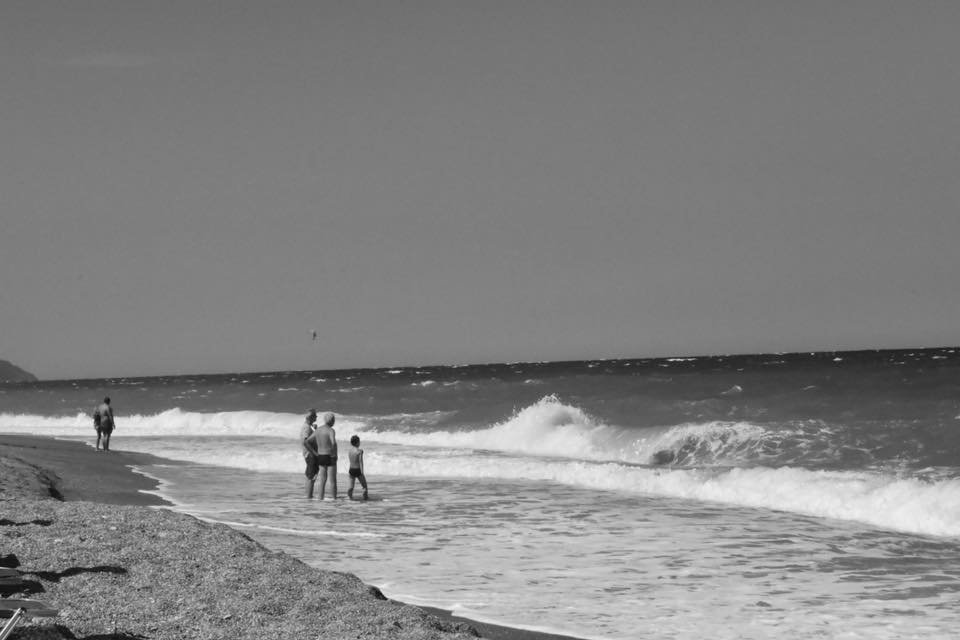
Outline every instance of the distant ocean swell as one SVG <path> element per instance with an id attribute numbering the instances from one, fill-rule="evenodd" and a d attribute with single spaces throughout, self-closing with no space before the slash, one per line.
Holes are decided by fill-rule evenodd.
<path id="1" fill-rule="evenodd" d="M 341 439 L 360 433 L 367 451 L 367 466 L 375 475 L 549 481 L 597 490 L 670 497 L 785 511 L 819 517 L 856 521 L 899 531 L 936 536 L 960 536 L 960 478 L 923 465 L 924 460 L 903 453 L 924 448 L 909 441 L 910 432 L 894 429 L 872 435 L 888 450 L 893 436 L 905 439 L 894 448 L 901 453 L 887 460 L 873 454 L 882 447 L 859 432 L 854 436 L 842 428 L 816 421 L 768 425 L 745 422 L 704 422 L 631 429 L 604 423 L 550 395 L 500 422 L 483 428 L 449 430 L 449 415 L 436 412 L 382 416 L 343 415 L 336 424 Z M 271 473 L 300 473 L 301 462 L 295 439 L 301 415 L 263 411 L 192 412 L 173 409 L 156 414 L 120 416 L 116 437 L 128 448 L 193 463 Z M 0 414 L 0 432 L 24 432 L 65 437 L 89 437 L 93 432 L 88 414 L 56 417 L 27 414 Z M 656 464 L 659 452 L 672 452 L 668 464 Z M 838 458 L 847 461 L 846 468 L 836 464 Z M 441 416 L 448 428 L 437 428 Z"/>

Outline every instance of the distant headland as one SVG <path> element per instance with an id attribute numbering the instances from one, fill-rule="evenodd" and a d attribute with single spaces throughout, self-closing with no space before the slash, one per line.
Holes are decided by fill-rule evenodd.
<path id="1" fill-rule="evenodd" d="M 0 382 L 27 382 L 38 381 L 37 377 L 5 360 L 0 360 Z"/>

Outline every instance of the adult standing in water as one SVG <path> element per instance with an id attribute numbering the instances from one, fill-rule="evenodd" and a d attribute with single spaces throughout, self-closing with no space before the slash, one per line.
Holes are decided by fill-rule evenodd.
<path id="1" fill-rule="evenodd" d="M 110 438 L 115 426 L 114 414 L 110 403 L 111 401 L 109 397 L 105 397 L 103 401 L 96 410 L 94 416 L 95 425 L 97 430 L 97 447 L 98 451 L 102 447 L 104 451 L 109 451 Z"/>
<path id="2" fill-rule="evenodd" d="M 302 451 L 305 462 L 306 490 L 306 497 L 310 500 L 313 496 L 315 480 L 319 470 L 318 459 L 315 447 L 307 442 L 308 438 L 313 435 L 316 428 L 316 421 L 317 415 L 316 410 L 311 408 L 308 412 L 303 425 L 301 427 L 300 436 L 302 447 Z"/>
<path id="3" fill-rule="evenodd" d="M 332 428 L 336 418 L 332 412 L 324 413 L 323 422 L 312 434 L 304 439 L 305 446 L 309 446 L 316 451 L 319 467 L 319 477 L 320 481 L 319 498 L 323 499 L 325 495 L 325 488 L 329 477 L 331 488 L 331 494 L 334 500 L 337 496 L 336 466 L 337 458 L 337 447 L 335 430 Z"/>

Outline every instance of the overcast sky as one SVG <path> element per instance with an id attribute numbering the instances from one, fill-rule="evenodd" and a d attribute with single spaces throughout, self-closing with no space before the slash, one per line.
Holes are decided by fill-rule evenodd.
<path id="1" fill-rule="evenodd" d="M 44 378 L 57 378 L 952 345 L 960 344 L 960 3 L 880 0 L 630 1 L 247 2 L 23 0 L 0 3 L 0 356 Z"/>

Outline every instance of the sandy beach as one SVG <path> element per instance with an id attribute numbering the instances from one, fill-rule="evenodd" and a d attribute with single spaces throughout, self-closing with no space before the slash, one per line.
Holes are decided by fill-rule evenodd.
<path id="1" fill-rule="evenodd" d="M 148 491 L 156 488 L 156 482 L 131 470 L 131 466 L 157 462 L 152 456 L 121 451 L 99 452 L 82 443 L 30 436 L 2 435 L 0 439 L 0 553 L 19 570 L 29 585 L 25 591 L 4 595 L 32 597 L 60 610 L 59 617 L 22 624 L 12 638 L 333 638 L 461 639 L 483 637 L 495 640 L 557 640 L 563 637 L 462 620 L 443 610 L 416 607 L 392 601 L 351 574 L 314 568 L 284 553 L 271 551 L 238 531 L 160 508 L 165 501 Z"/>

